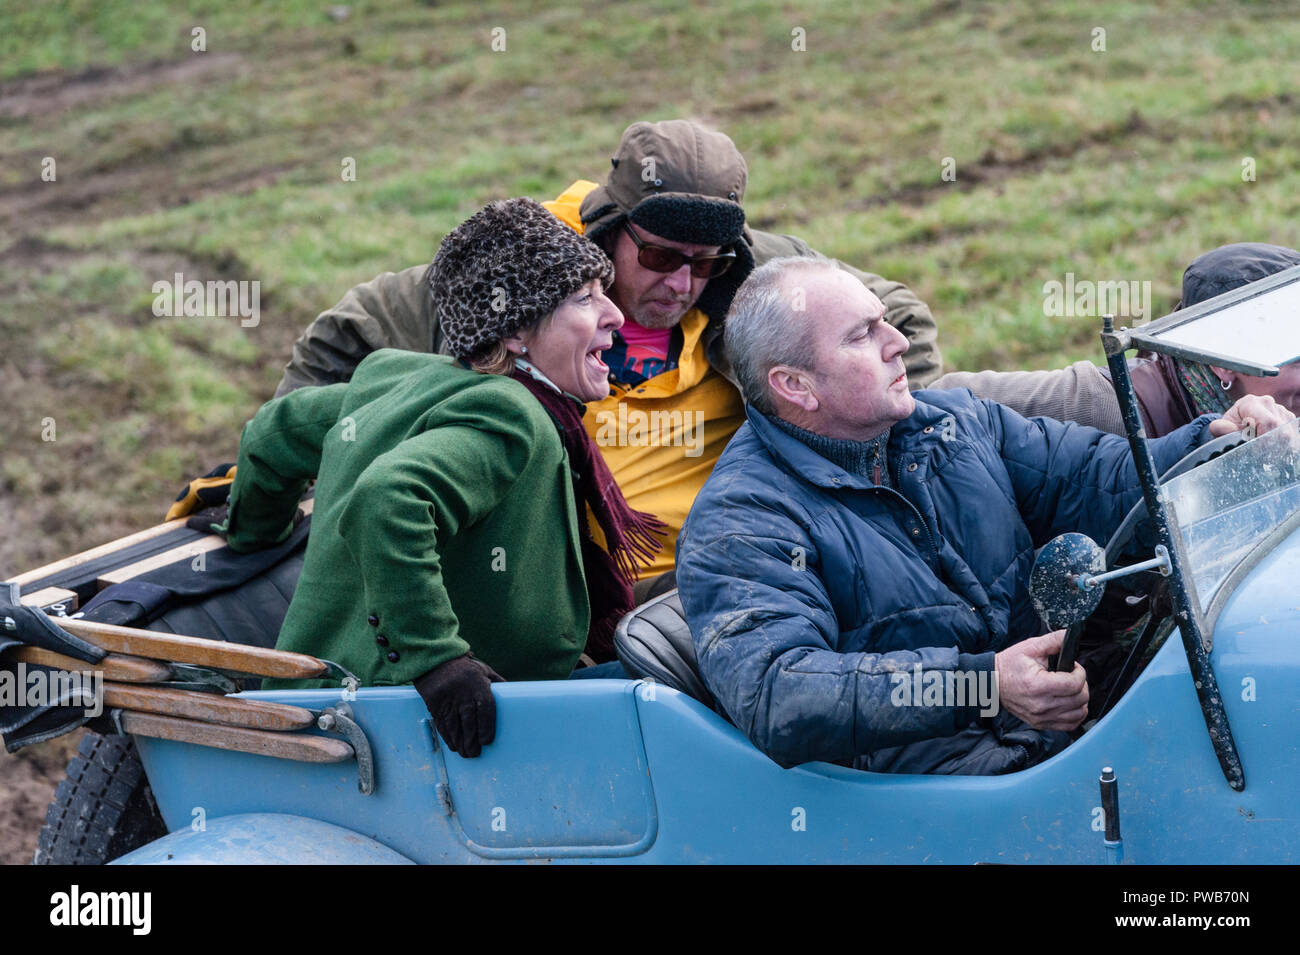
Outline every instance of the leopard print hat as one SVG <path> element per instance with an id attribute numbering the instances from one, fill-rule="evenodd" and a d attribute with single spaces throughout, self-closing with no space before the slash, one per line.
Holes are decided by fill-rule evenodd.
<path id="1" fill-rule="evenodd" d="M 438 250 L 426 277 L 433 296 L 435 314 L 453 355 L 469 360 L 503 339 L 538 324 L 584 284 L 599 277 L 608 289 L 614 278 L 613 264 L 600 248 L 571 229 L 540 204 L 524 197 L 492 202 L 448 234 Z"/>

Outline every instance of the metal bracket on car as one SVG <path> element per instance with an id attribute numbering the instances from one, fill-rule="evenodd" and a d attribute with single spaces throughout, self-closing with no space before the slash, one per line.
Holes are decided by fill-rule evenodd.
<path id="1" fill-rule="evenodd" d="M 122 722 L 125 711 L 121 708 L 110 708 L 107 712 L 108 721 L 117 734 L 125 735 L 129 735 Z"/>
<path id="2" fill-rule="evenodd" d="M 1120 824 L 1118 794 L 1118 782 L 1112 767 L 1106 766 L 1102 770 L 1099 780 L 1101 803 L 1104 819 L 1104 843 L 1107 860 L 1110 864 L 1120 865 L 1124 860 L 1123 843 Z"/>
<path id="3" fill-rule="evenodd" d="M 319 729 L 343 736 L 353 747 L 357 763 L 358 781 L 358 789 L 364 795 L 373 794 L 375 787 L 375 771 L 372 750 L 365 733 L 353 718 L 353 711 L 347 703 L 343 702 L 320 711 L 312 711 Z"/>
<path id="4" fill-rule="evenodd" d="M 207 667 L 190 664 L 167 662 L 174 679 L 157 685 L 172 688 L 222 694 L 232 694 L 240 692 L 240 686 L 223 672 Z"/>
<path id="5" fill-rule="evenodd" d="M 321 658 L 320 662 L 325 665 L 327 674 L 339 679 L 341 685 L 346 692 L 355 693 L 360 685 L 359 678 L 350 671 L 335 662 Z"/>

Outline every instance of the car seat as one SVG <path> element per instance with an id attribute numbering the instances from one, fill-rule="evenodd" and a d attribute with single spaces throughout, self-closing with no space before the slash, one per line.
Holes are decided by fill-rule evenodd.
<path id="1" fill-rule="evenodd" d="M 694 646 L 677 590 L 673 589 L 633 609 L 621 620 L 616 629 L 614 639 L 617 655 L 629 673 L 639 678 L 648 679 L 688 694 L 710 708 L 715 708 L 715 701 L 700 677 Z"/>

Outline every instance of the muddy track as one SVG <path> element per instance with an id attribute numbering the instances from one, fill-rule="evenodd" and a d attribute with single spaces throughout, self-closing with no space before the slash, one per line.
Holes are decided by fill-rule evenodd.
<path id="1" fill-rule="evenodd" d="M 943 181 L 936 177 L 933 183 L 911 184 L 893 190 L 855 199 L 847 199 L 840 204 L 841 210 L 859 212 L 887 206 L 902 205 L 921 207 L 951 190 L 969 191 L 979 187 L 999 184 L 1017 176 L 1039 172 L 1055 161 L 1069 159 L 1090 148 L 1103 147 L 1117 154 L 1131 150 L 1133 137 L 1146 137 L 1162 142 L 1174 141 L 1176 134 L 1173 130 L 1157 130 L 1135 108 L 1125 120 L 1088 131 L 1075 138 L 1027 150 L 1016 155 L 1006 156 L 990 147 L 976 160 L 959 163 L 955 181 Z M 801 223 L 807 216 L 793 218 L 784 212 L 781 217 L 757 217 L 749 224 L 760 229 L 777 228 L 780 224 Z M 945 230 L 940 234 L 925 237 L 930 241 L 952 234 L 962 234 Z M 844 190 L 851 186 L 851 180 L 840 183 Z M 888 251 L 891 246 L 881 246 L 878 251 Z"/>
<path id="2" fill-rule="evenodd" d="M 206 176 L 179 181 L 175 175 L 176 156 L 186 151 L 229 145 L 195 140 L 189 130 L 180 130 L 174 141 L 146 149 L 111 163 L 83 169 L 61 163 L 58 182 L 32 181 L 0 188 L 0 222 L 28 233 L 65 222 L 70 215 L 85 223 L 89 216 L 121 214 L 115 206 L 129 200 L 133 213 L 184 205 L 213 193 L 240 194 L 270 185 L 300 164 L 282 163 L 250 171 L 211 170 Z M 225 80 L 254 68 L 240 53 L 205 53 L 133 67 L 93 68 L 74 73 L 58 71 L 36 74 L 0 83 L 0 124 L 28 121 L 75 109 L 88 109 L 111 100 L 141 95 L 164 87 L 187 88 L 208 80 Z M 40 155 L 8 156 L 7 161 L 38 167 Z"/>
<path id="3" fill-rule="evenodd" d="M 281 176 L 299 167 L 299 163 L 286 163 L 262 168 L 255 173 L 218 174 L 208 181 L 177 181 L 166 173 L 169 167 L 167 150 L 159 150 L 159 158 L 149 164 L 117 168 L 76 178 L 61 173 L 58 183 L 34 183 L 0 189 L 0 221 L 22 222 L 25 230 L 61 223 L 61 217 L 74 212 L 83 224 L 89 211 L 101 212 L 114 201 L 130 198 L 135 213 L 184 205 L 211 194 L 235 195 L 249 192 L 274 184 Z"/>
<path id="4" fill-rule="evenodd" d="M 96 104 L 107 100 L 140 94 L 162 85 L 191 82 L 215 75 L 226 76 L 243 68 L 244 58 L 236 53 L 196 53 L 179 60 L 154 62 L 134 67 L 95 67 L 78 72 L 52 71 L 23 76 L 0 84 L 0 122 L 25 119 L 35 115 L 47 115 Z"/>

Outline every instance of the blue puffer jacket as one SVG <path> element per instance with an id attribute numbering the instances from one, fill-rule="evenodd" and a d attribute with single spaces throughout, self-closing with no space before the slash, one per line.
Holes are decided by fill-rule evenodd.
<path id="1" fill-rule="evenodd" d="M 1141 492 L 1125 438 L 1045 418 L 1025 419 L 1003 406 L 955 390 L 918 392 L 915 412 L 893 427 L 887 453 L 897 491 L 872 485 L 828 461 L 752 409 L 695 501 L 678 543 L 677 582 L 694 639 L 703 679 L 733 722 L 762 750 L 785 767 L 816 759 L 850 764 L 875 750 L 959 733 L 978 720 L 977 706 L 892 706 L 893 673 L 936 670 L 991 671 L 996 651 L 1045 631 L 1026 592 L 1035 549 L 1062 532 L 1079 531 L 1105 543 Z M 1161 472 L 1209 438 L 1209 414 L 1150 444 Z"/>

